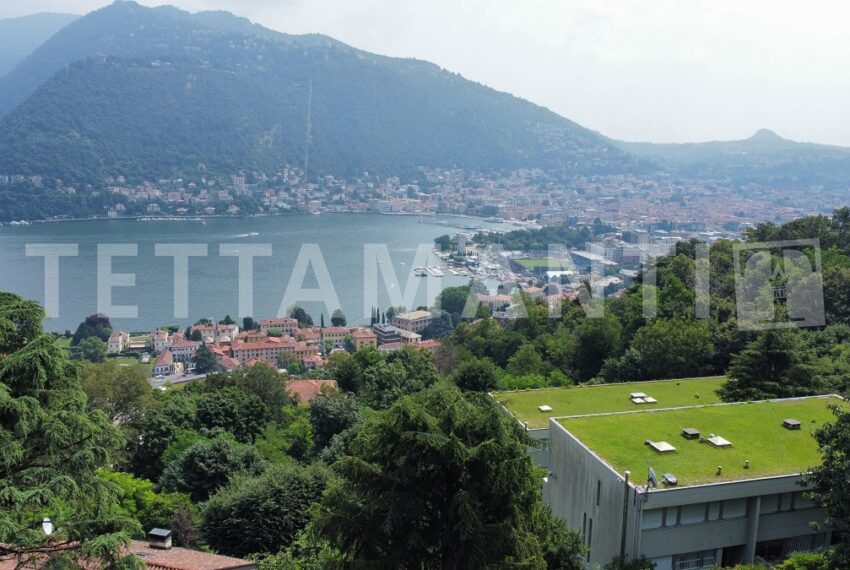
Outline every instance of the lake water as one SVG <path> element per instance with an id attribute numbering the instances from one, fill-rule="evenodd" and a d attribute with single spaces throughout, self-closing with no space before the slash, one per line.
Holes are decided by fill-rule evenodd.
<path id="1" fill-rule="evenodd" d="M 309 290 L 295 300 L 310 312 L 317 323 L 323 311 L 327 325 L 335 295 L 351 324 L 368 323 L 372 304 L 386 309 L 393 300 L 408 299 L 408 308 L 429 303 L 441 288 L 466 283 L 468 279 L 445 272 L 445 277 L 413 277 L 414 266 L 437 264 L 436 256 L 431 251 L 435 237 L 473 225 L 494 229 L 511 229 L 507 226 L 463 218 L 437 217 L 393 216 L 365 214 L 324 214 L 249 218 L 212 218 L 201 221 L 141 221 L 131 220 L 88 221 L 0 227 L 0 288 L 50 306 L 51 287 L 45 285 L 46 257 L 34 254 L 38 249 L 77 246 L 77 255 L 59 257 L 56 301 L 44 327 L 56 331 L 73 330 L 87 316 L 109 307 L 114 327 L 135 332 L 169 324 L 187 325 L 204 317 L 240 316 L 240 309 L 258 319 L 277 315 L 288 291 Z M 191 244 L 195 247 L 206 245 L 207 255 L 188 259 L 188 288 L 175 294 L 175 256 L 156 255 L 156 244 Z M 239 272 L 240 257 L 253 247 L 272 254 L 253 258 L 253 272 Z M 289 287 L 299 254 L 307 269 L 305 279 Z M 319 255 L 328 271 L 331 289 L 321 279 L 315 261 Z M 137 256 L 119 248 L 110 244 L 136 245 Z M 121 254 L 105 260 L 103 254 L 109 250 Z M 322 284 L 321 301 L 316 301 L 316 288 Z M 134 274 L 123 280 L 115 274 Z M 253 287 L 245 286 L 252 277 Z"/>

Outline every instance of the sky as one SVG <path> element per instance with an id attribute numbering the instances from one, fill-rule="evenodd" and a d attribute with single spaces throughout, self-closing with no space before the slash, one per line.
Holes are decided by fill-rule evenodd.
<path id="1" fill-rule="evenodd" d="M 321 32 L 358 48 L 386 55 L 424 59 L 483 84 L 527 99 L 608 136 L 625 140 L 668 142 L 743 139 L 766 127 L 790 139 L 850 146 L 850 41 L 846 32 L 850 3 L 837 0 L 483 0 L 173 0 L 139 0 L 146 5 L 169 3 L 190 11 L 224 9 L 286 33 Z M 107 4 L 108 0 L 0 0 L 0 19 L 49 10 L 81 14 Z"/>

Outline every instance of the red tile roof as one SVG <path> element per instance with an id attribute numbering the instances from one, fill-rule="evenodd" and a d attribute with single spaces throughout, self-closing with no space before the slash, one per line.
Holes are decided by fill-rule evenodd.
<path id="1" fill-rule="evenodd" d="M 323 389 L 328 390 L 338 390 L 337 382 L 334 380 L 328 380 L 308 379 L 306 380 L 291 380 L 285 383 L 287 391 L 301 403 L 309 403 L 322 392 Z"/>
<path id="2" fill-rule="evenodd" d="M 176 547 L 166 550 L 162 550 L 150 548 L 147 543 L 140 541 L 132 541 L 129 551 L 140 557 L 150 570 L 217 570 L 256 569 L 256 563 L 250 561 Z"/>

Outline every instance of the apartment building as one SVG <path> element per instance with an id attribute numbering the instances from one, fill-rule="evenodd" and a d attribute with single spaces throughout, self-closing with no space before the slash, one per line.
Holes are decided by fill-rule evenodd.
<path id="1" fill-rule="evenodd" d="M 587 548 L 586 567 L 602 566 L 620 554 L 632 559 L 646 555 L 659 570 L 696 570 L 746 563 L 778 561 L 795 551 L 810 551 L 829 545 L 831 536 L 823 511 L 805 496 L 800 475 L 821 461 L 813 431 L 833 418 L 829 405 L 844 403 L 838 395 L 782 400 L 655 409 L 637 407 L 638 411 L 581 415 L 549 419 L 549 472 L 544 483 L 544 498 L 572 530 L 582 533 Z"/>

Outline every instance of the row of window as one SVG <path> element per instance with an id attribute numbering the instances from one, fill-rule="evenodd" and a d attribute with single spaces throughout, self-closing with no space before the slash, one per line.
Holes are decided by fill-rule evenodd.
<path id="1" fill-rule="evenodd" d="M 672 570 L 699 570 L 716 568 L 716 549 L 706 550 L 677 555 L 673 556 L 672 565 Z"/>
<path id="2" fill-rule="evenodd" d="M 679 506 L 657 509 L 650 509 L 643 512 L 641 528 L 645 530 L 722 520 L 728 520 L 745 517 L 747 513 L 747 498 Z M 760 514 L 768 514 L 814 508 L 818 506 L 801 492 L 778 494 L 761 496 Z"/>
<path id="3" fill-rule="evenodd" d="M 734 500 L 720 501 L 647 510 L 643 512 L 641 528 L 645 530 L 682 525 L 702 523 L 707 521 L 728 520 L 746 517 L 747 499 L 736 499 Z"/>

